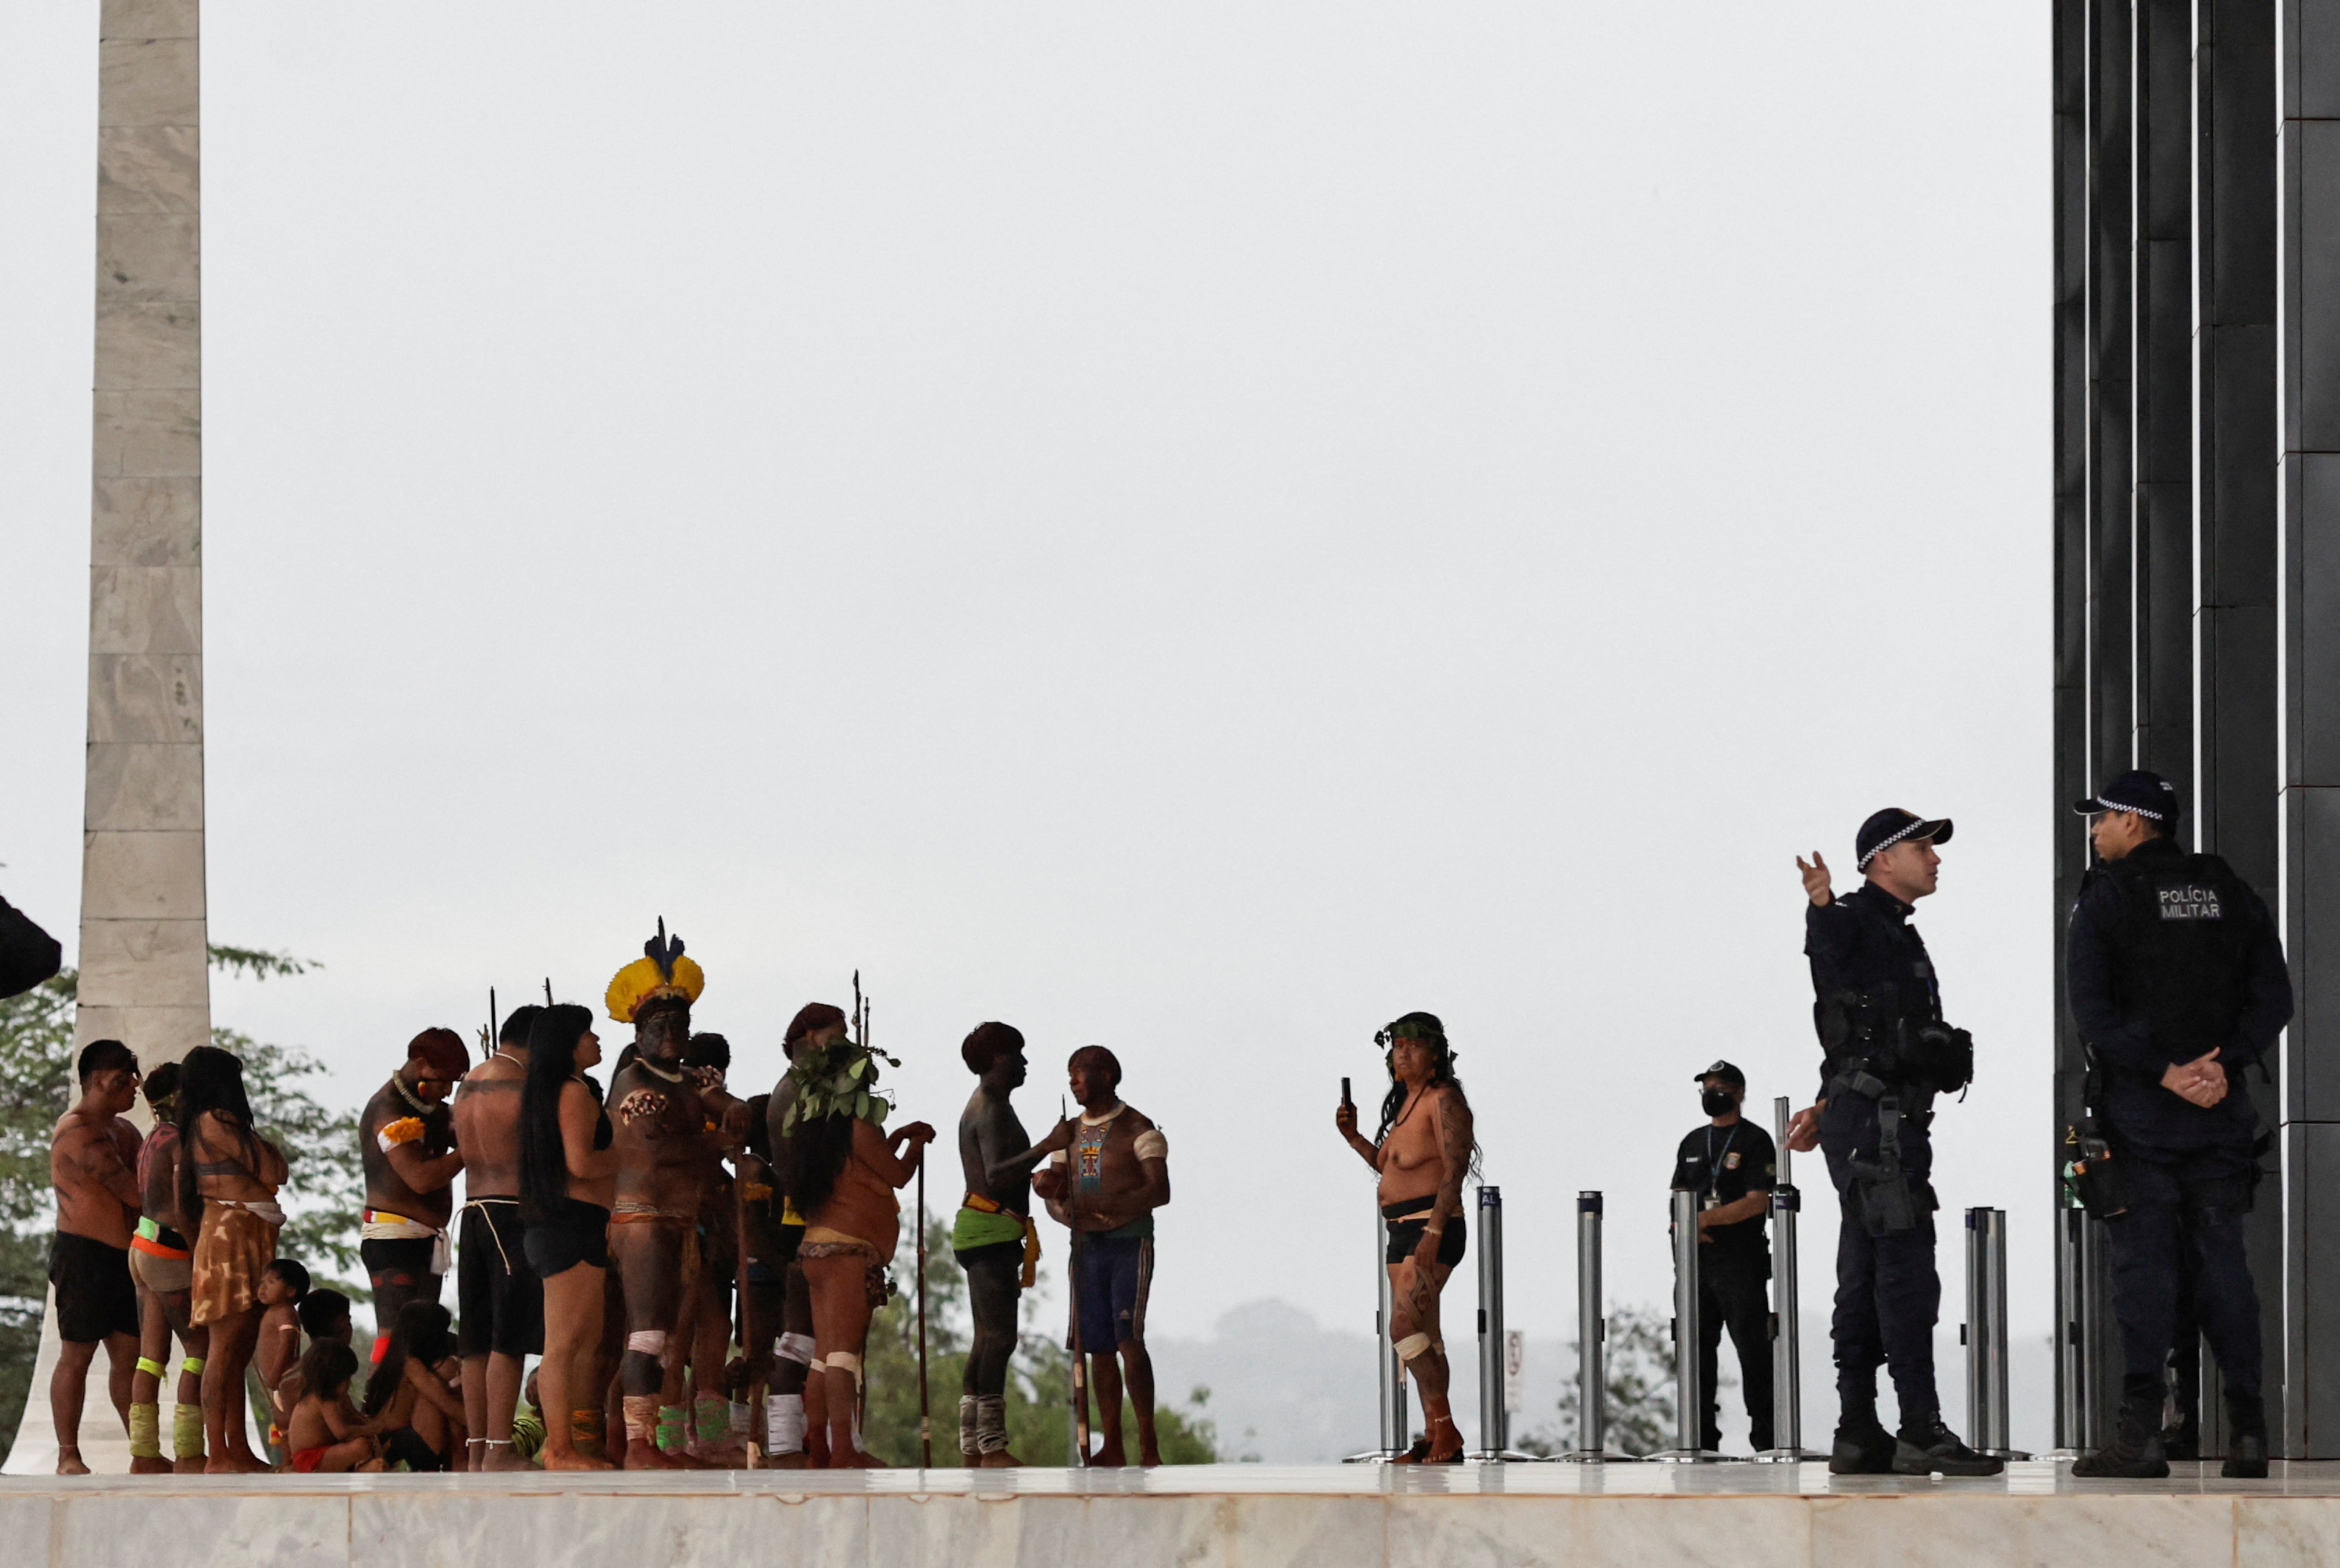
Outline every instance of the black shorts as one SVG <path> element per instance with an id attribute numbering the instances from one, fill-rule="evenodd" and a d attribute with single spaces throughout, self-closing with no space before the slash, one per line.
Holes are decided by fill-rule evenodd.
<path id="1" fill-rule="evenodd" d="M 540 1280 L 548 1280 L 581 1264 L 607 1270 L 609 1264 L 607 1236 L 610 1211 L 603 1206 L 564 1197 L 543 1222 L 527 1225 L 524 1238 L 525 1260 Z"/>
<path id="2" fill-rule="evenodd" d="M 378 1295 L 386 1289 L 405 1291 L 435 1301 L 439 1292 L 439 1277 L 431 1271 L 438 1245 L 434 1237 L 361 1240 L 360 1259 L 368 1271 L 370 1283 Z"/>
<path id="3" fill-rule="evenodd" d="M 115 1335 L 139 1335 L 141 1325 L 136 1290 L 128 1266 L 129 1251 L 93 1238 L 60 1231 L 55 1236 L 47 1276 L 55 1287 L 59 1337 L 69 1344 L 94 1344 Z"/>
<path id="4" fill-rule="evenodd" d="M 1385 1262 L 1393 1266 L 1414 1254 L 1424 1235 L 1435 1200 L 1403 1200 L 1382 1206 L 1388 1235 Z M 1458 1213 L 1447 1220 L 1436 1255 L 1438 1262 L 1451 1269 L 1460 1264 L 1465 1254 L 1466 1230 L 1462 1216 Z"/>
<path id="5" fill-rule="evenodd" d="M 493 1353 L 514 1356 L 542 1353 L 542 1286 L 526 1257 L 523 1224 L 516 1200 L 488 1198 L 468 1203 L 462 1213 L 458 1259 L 459 1354 L 467 1359 Z"/>

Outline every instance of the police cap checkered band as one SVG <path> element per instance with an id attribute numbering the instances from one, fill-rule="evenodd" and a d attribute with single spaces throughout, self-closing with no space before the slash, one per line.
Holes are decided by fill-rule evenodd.
<path id="1" fill-rule="evenodd" d="M 2169 823 L 2180 815 L 2176 789 L 2157 774 L 2142 769 L 2132 769 L 2120 774 L 2094 795 L 2075 803 L 2074 811 L 2087 816 L 2107 810 L 2131 812 L 2156 822 Z"/>
<path id="2" fill-rule="evenodd" d="M 1856 837 L 1856 869 L 1863 869 L 1876 854 L 1903 840 L 1914 838 L 1927 839 L 1938 844 L 1950 840 L 1953 824 L 1949 819 L 1926 819 L 1901 809 L 1889 808 L 1872 814 L 1861 826 Z"/>

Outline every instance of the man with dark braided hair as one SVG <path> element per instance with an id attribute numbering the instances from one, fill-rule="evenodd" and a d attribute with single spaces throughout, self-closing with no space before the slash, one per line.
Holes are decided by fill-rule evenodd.
<path id="1" fill-rule="evenodd" d="M 1411 1371 L 1423 1402 L 1427 1431 L 1398 1463 L 1460 1464 L 1464 1445 L 1449 1403 L 1450 1367 L 1439 1327 L 1439 1295 L 1466 1250 L 1461 1186 L 1476 1161 L 1472 1115 L 1453 1071 L 1453 1053 L 1436 1015 L 1413 1011 L 1389 1025 L 1375 1038 L 1384 1047 L 1391 1083 L 1373 1141 L 1358 1135 L 1355 1107 L 1345 1102 L 1336 1109 L 1335 1125 L 1344 1140 L 1379 1175 L 1379 1198 L 1389 1235 L 1385 1260 L 1393 1285 L 1392 1341 L 1395 1353 Z"/>

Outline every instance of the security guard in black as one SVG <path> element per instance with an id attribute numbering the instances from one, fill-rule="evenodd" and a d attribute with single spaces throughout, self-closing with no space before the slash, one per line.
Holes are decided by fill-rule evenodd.
<path id="1" fill-rule="evenodd" d="M 1773 1390 L 1768 1285 L 1770 1271 L 1765 1216 L 1776 1180 L 1777 1151 L 1770 1136 L 1740 1114 L 1747 1086 L 1743 1073 L 1728 1061 L 1718 1061 L 1697 1076 L 1709 1122 L 1685 1136 L 1678 1150 L 1671 1187 L 1699 1194 L 1700 1215 L 1699 1335 L 1702 1392 L 1700 1447 L 1720 1451 L 1718 1354 L 1720 1336 L 1727 1328 L 1739 1358 L 1752 1446 L 1758 1452 L 1772 1448 Z"/>
<path id="2" fill-rule="evenodd" d="M 1951 839 L 1952 823 L 1889 808 L 1870 815 L 1856 835 L 1857 865 L 1867 879 L 1858 889 L 1837 898 L 1821 856 L 1800 867 L 1809 899 L 1805 948 L 1815 993 L 1814 1017 L 1823 1053 L 1820 1098 L 1791 1126 L 1791 1147 L 1822 1149 L 1841 1206 L 1832 1334 L 1840 1412 L 1829 1467 L 1836 1474 L 1991 1474 L 2004 1463 L 1969 1449 L 1942 1422 L 1933 1357 L 1933 1335 L 1939 1310 L 1929 1135 L 1934 1095 L 1963 1087 L 1971 1076 L 1971 1042 L 1943 1022 L 1938 979 L 1923 939 L 1909 923 L 1915 900 L 1936 890 L 1939 846 Z M 1879 1366 L 1889 1370 L 1900 1414 L 1897 1433 L 1886 1433 L 1876 1411 Z"/>
<path id="3" fill-rule="evenodd" d="M 2261 899 L 2219 857 L 2186 853 L 2175 835 L 2181 817 L 2175 789 L 2156 774 L 2132 769 L 2082 802 L 2100 862 L 2082 885 L 2066 939 L 2067 998 L 2092 1063 L 2090 1104 L 2107 1145 L 2122 1209 L 2106 1218 L 2125 1369 L 2123 1412 L 2113 1444 L 2077 1464 L 2077 1474 L 2153 1477 L 2168 1474 L 2160 1437 L 2164 1368 L 2174 1347 L 2183 1280 L 2191 1282 L 2193 1315 L 2216 1356 L 2233 1435 L 2225 1474 L 2246 1477 L 2266 1474 L 2259 1306 L 2245 1254 L 2242 1216 L 2251 1209 L 2259 1120 L 2242 1087 L 2245 1070 L 2261 1061 L 2291 1016 L 2293 997 L 2279 939 Z"/>

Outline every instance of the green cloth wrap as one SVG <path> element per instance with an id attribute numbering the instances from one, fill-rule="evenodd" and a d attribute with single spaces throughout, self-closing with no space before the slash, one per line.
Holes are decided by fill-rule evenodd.
<path id="1" fill-rule="evenodd" d="M 964 1251 L 1009 1242 L 1022 1243 L 1025 1236 L 1023 1217 L 1010 1212 L 987 1213 L 964 1206 L 956 1214 L 951 1235 L 951 1243 L 955 1250 Z"/>

